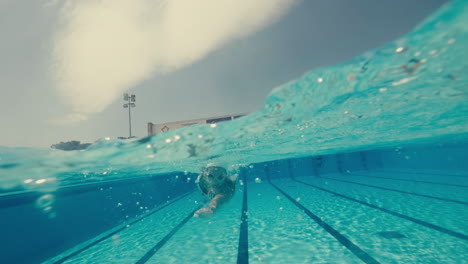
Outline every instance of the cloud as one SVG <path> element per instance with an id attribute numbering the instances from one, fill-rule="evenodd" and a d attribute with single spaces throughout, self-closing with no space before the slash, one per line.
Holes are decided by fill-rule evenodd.
<path id="1" fill-rule="evenodd" d="M 52 73 L 63 102 L 70 106 L 75 120 L 84 120 L 84 116 L 101 111 L 120 96 L 125 91 L 156 74 L 168 73 L 195 62 L 228 42 L 251 34 L 272 23 L 292 7 L 297 0 L 111 0 L 70 0 L 62 6 L 60 17 L 61 28 L 56 32 L 54 41 Z"/>
<path id="2" fill-rule="evenodd" d="M 70 113 L 72 114 L 68 114 L 62 117 L 52 119 L 48 120 L 49 123 L 53 125 L 70 125 L 79 122 L 87 120 L 88 118 L 87 116 L 79 113 Z"/>

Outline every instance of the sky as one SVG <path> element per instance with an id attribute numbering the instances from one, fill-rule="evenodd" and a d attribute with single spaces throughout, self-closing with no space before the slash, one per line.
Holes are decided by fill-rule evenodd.
<path id="1" fill-rule="evenodd" d="M 196 0 L 0 0 L 0 89 L 2 101 L 0 105 L 0 146 L 48 148 L 57 142 L 75 140 L 91 143 L 102 137 L 128 137 L 128 109 L 124 109 L 122 94 L 126 92 L 136 95 L 136 107 L 132 109 L 132 135 L 139 137 L 147 136 L 147 122 L 161 123 L 256 111 L 261 108 L 269 92 L 274 88 L 316 68 L 340 63 L 383 45 L 407 33 L 425 18 L 447 1 L 441 0 Z"/>

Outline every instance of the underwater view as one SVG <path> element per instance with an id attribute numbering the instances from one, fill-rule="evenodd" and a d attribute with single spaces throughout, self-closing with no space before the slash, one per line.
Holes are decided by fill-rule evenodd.
<path id="1" fill-rule="evenodd" d="M 81 151 L 61 151 L 52 149 L 0 147 L 0 190 L 1 246 L 0 263 L 468 263 L 468 1 L 456 0 L 445 5 L 423 21 L 411 32 L 388 44 L 341 64 L 317 69 L 272 90 L 261 110 L 232 121 L 208 125 L 196 125 L 151 136 L 126 140 L 103 138 Z M 226 169 L 224 176 L 233 176 L 232 198 L 210 218 L 204 218 L 201 209 L 209 208 L 205 190 L 198 183 L 207 164 Z"/>

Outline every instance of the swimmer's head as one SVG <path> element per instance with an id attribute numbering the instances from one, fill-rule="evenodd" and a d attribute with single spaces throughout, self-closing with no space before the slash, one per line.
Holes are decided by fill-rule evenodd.
<path id="1" fill-rule="evenodd" d="M 216 184 L 224 182 L 227 177 L 227 171 L 224 167 L 216 166 L 209 164 L 208 166 L 203 169 L 201 175 L 207 182 L 212 184 Z"/>

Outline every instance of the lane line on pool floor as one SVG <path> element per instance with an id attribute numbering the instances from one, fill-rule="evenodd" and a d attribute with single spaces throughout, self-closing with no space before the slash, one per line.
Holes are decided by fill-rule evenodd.
<path id="1" fill-rule="evenodd" d="M 175 227 L 164 237 L 152 248 L 135 263 L 138 264 L 142 264 L 146 263 L 149 259 L 155 255 L 159 249 L 163 247 L 169 240 L 175 234 L 191 219 L 192 219 L 194 214 L 201 206 L 199 206 L 194 210 L 187 215 L 179 224 Z"/>
<path id="2" fill-rule="evenodd" d="M 128 228 L 129 225 L 132 226 L 136 223 L 153 214 L 159 212 L 159 211 L 185 197 L 194 192 L 188 192 L 154 209 L 150 212 L 139 217 L 128 223 L 122 224 L 122 227 L 121 227 L 114 231 L 104 236 L 77 250 L 69 254 L 54 262 L 52 263 L 55 264 L 60 264 L 77 255 L 97 244 L 109 238 L 127 228 Z"/>
<path id="3" fill-rule="evenodd" d="M 468 188 L 468 186 L 465 185 L 449 184 L 434 182 L 423 181 L 413 180 L 403 179 L 387 177 L 372 176 L 354 173 L 350 173 L 350 175 L 354 175 L 364 177 L 381 179 L 392 180 L 403 181 L 420 183 L 437 185 L 448 186 L 464 188 Z"/>
<path id="4" fill-rule="evenodd" d="M 409 192 L 401 190 L 394 189 L 383 187 L 372 185 L 361 183 L 336 179 L 327 177 L 320 176 L 320 178 L 336 181 L 341 182 L 352 184 L 369 187 L 379 189 L 390 191 L 398 192 L 400 193 L 418 196 L 428 198 L 434 199 L 446 202 L 451 202 L 466 205 L 468 205 L 468 202 L 466 202 L 444 198 L 427 195 Z"/>
<path id="5" fill-rule="evenodd" d="M 243 174 L 243 196 L 242 209 L 240 229 L 238 248 L 238 252 L 237 261 L 238 264 L 248 264 L 249 262 L 248 245 L 248 215 L 247 192 L 247 182 L 246 177 L 244 172 Z"/>
<path id="6" fill-rule="evenodd" d="M 269 175 L 268 169 L 269 168 L 265 167 L 268 182 L 278 191 L 313 220 L 320 226 L 324 229 L 357 257 L 367 264 L 379 264 L 380 262 L 375 259 L 346 237 L 329 225 L 319 217 L 313 213 L 289 195 L 287 193 L 271 182 Z"/>
<path id="7" fill-rule="evenodd" d="M 401 214 L 397 212 L 393 211 L 362 201 L 356 199 L 327 189 L 323 188 L 292 178 L 293 181 L 300 183 L 304 185 L 312 187 L 322 191 L 327 192 L 348 200 L 367 206 L 398 217 L 411 221 L 415 223 L 432 229 L 464 240 L 468 240 L 468 236 L 464 234 L 430 223 L 408 216 Z"/>

